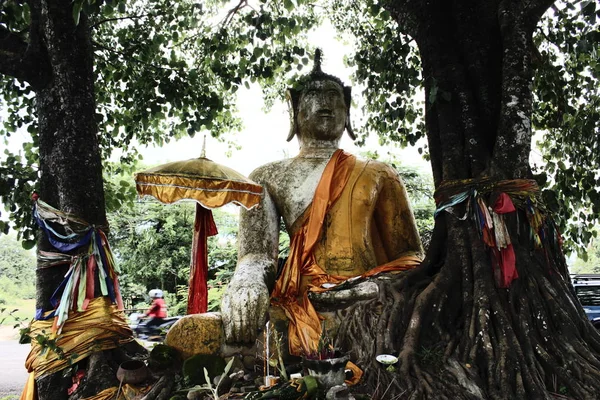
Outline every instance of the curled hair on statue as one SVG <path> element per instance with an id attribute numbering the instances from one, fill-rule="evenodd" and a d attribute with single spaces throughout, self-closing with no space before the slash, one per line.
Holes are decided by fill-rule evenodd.
<path id="1" fill-rule="evenodd" d="M 321 68 L 322 58 L 322 51 L 318 47 L 315 51 L 313 68 L 310 73 L 302 77 L 295 83 L 293 87 L 289 88 L 286 93 L 286 99 L 288 103 L 290 114 L 290 130 L 287 139 L 288 143 L 297 133 L 297 115 L 300 98 L 303 92 L 311 82 L 327 80 L 339 84 L 343 90 L 347 113 L 346 114 L 346 122 L 345 129 L 352 140 L 356 140 L 356 136 L 352 128 L 350 120 L 351 96 L 351 86 L 345 86 L 341 79 L 335 76 L 323 72 Z"/>

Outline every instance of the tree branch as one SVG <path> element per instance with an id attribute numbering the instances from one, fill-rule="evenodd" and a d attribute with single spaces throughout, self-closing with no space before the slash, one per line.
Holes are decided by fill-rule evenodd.
<path id="1" fill-rule="evenodd" d="M 133 61 L 152 68 L 158 70 L 172 70 L 172 68 L 167 68 L 163 66 L 157 65 L 140 60 L 125 53 L 103 45 L 96 41 L 92 41 L 92 44 L 98 48 L 127 58 L 128 60 Z"/>
<path id="2" fill-rule="evenodd" d="M 247 6 L 249 6 L 247 0 L 240 0 L 238 4 L 228 11 L 227 15 L 225 17 L 221 23 L 223 26 L 227 26 L 232 20 L 235 15 L 243 8 Z"/>
<path id="3" fill-rule="evenodd" d="M 25 40 L 18 34 L 0 26 L 0 74 L 4 74 L 29 83 L 35 89 L 41 87 L 48 79 L 51 73 L 45 51 L 41 41 L 39 29 L 40 25 L 40 7 L 38 3 L 34 2 L 28 2 L 30 4 L 31 20 L 28 28 L 29 36 L 29 41 Z M 20 2 L 25 4 L 24 0 Z"/>
<path id="4" fill-rule="evenodd" d="M 91 25 L 90 28 L 94 29 L 95 28 L 100 25 L 104 23 L 125 20 L 131 20 L 140 19 L 146 17 L 153 17 L 162 15 L 166 15 L 164 14 L 153 14 L 147 13 L 149 14 L 135 15 L 131 15 L 123 17 L 119 17 L 111 18 L 100 20 Z"/>

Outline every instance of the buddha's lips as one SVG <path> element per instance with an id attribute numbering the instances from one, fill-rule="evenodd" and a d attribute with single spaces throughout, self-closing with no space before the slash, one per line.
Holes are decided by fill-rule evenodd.
<path id="1" fill-rule="evenodd" d="M 326 117 L 331 118 L 334 116 L 332 111 L 330 110 L 324 109 L 326 110 L 320 110 L 317 112 L 317 116 L 322 117 Z"/>

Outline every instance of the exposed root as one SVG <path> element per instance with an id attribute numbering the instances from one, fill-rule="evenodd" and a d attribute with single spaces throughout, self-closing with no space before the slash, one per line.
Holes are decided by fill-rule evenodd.
<path id="1" fill-rule="evenodd" d="M 497 287 L 487 251 L 481 246 L 475 233 L 464 227 L 449 226 L 448 250 L 442 267 L 431 265 L 440 261 L 429 258 L 429 263 L 394 280 L 378 280 L 380 299 L 357 305 L 347 313 L 346 321 L 340 329 L 340 343 L 366 372 L 359 390 L 372 395 L 374 399 L 390 398 L 419 399 L 554 399 L 564 395 L 571 398 L 594 399 L 600 391 L 600 335 L 588 322 L 563 276 L 562 266 L 552 264 L 556 259 L 546 257 L 515 244 L 520 276 L 508 290 Z M 375 355 L 384 353 L 398 354 L 399 360 L 396 371 L 390 372 L 375 361 Z"/>
<path id="2" fill-rule="evenodd" d="M 169 398 L 172 389 L 174 385 L 174 376 L 169 374 L 165 374 L 153 385 L 151 390 L 141 399 L 144 400 L 165 400 Z"/>

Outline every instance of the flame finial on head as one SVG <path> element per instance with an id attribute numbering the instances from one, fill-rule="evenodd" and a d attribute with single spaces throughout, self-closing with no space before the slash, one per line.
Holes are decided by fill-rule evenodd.
<path id="1" fill-rule="evenodd" d="M 322 70 L 321 66 L 322 62 L 322 51 L 319 47 L 315 50 L 314 57 L 314 61 L 313 66 L 312 73 L 323 73 Z"/>

